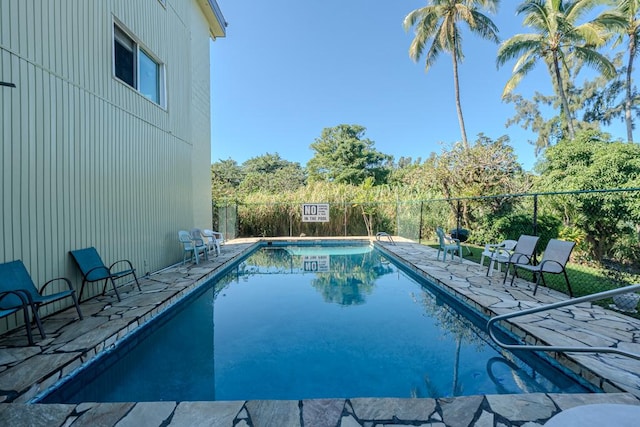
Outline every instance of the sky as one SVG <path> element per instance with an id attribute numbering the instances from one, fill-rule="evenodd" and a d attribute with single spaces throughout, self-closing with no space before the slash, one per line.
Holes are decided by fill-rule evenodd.
<path id="1" fill-rule="evenodd" d="M 405 32 L 402 25 L 405 16 L 413 10 L 425 6 L 425 0 L 398 0 L 387 2 L 362 0 L 217 0 L 228 25 L 226 37 L 210 42 L 211 65 L 212 163 L 231 158 L 241 164 L 248 159 L 269 153 L 304 166 L 315 155 L 310 146 L 320 136 L 323 129 L 343 124 L 361 125 L 367 129 L 364 137 L 373 141 L 376 150 L 394 157 L 426 158 L 433 152 L 439 153 L 461 139 L 455 104 L 451 55 L 444 52 L 426 74 L 423 57 L 417 64 L 407 55 L 414 31 Z M 505 84 L 511 75 L 513 63 L 496 68 L 497 45 L 466 32 L 463 36 L 464 61 L 459 65 L 460 95 L 468 138 L 472 143 L 480 132 L 493 139 L 508 135 L 519 161 L 526 170 L 532 170 L 536 159 L 533 145 L 536 135 L 516 125 L 505 127 L 506 122 L 516 114 L 513 105 L 502 102 L 501 95 Z M 498 27 L 501 41 L 528 30 L 521 27 L 522 17 L 514 14 L 519 1 L 503 0 L 497 14 L 489 15 Z M 529 99 L 536 91 L 552 94 L 550 77 L 541 63 L 514 91 Z M 624 133 L 608 130 L 616 139 Z"/>

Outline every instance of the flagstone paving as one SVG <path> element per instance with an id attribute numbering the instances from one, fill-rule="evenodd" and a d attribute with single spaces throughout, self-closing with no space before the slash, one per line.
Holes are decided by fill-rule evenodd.
<path id="1" fill-rule="evenodd" d="M 95 297 L 81 304 L 85 319 L 78 320 L 73 308 L 43 319 L 48 339 L 42 339 L 36 334 L 36 346 L 26 346 L 24 327 L 0 337 L 0 403 L 0 426 L 235 426 L 259 427 L 316 426 L 338 427 L 449 426 L 540 426 L 556 414 L 578 406 L 601 403 L 614 403 L 640 406 L 640 361 L 609 354 L 577 354 L 552 355 L 574 371 L 608 393 L 494 395 L 431 399 L 365 398 L 285 401 L 83 403 L 75 405 L 27 403 L 41 392 L 163 311 L 255 246 L 256 239 L 239 239 L 225 244 L 221 256 L 198 264 L 176 265 L 141 279 L 142 292 L 131 286 L 124 286 L 120 303 L 111 295 Z M 468 261 L 437 261 L 436 250 L 395 237 L 396 244 L 377 242 L 380 248 L 407 263 L 415 272 L 428 278 L 442 288 L 488 315 L 496 315 L 564 300 L 565 295 L 543 288 L 533 297 L 531 284 L 516 279 L 515 287 L 502 284 L 503 273 L 485 277 L 486 269 Z M 640 321 L 590 304 L 581 304 L 548 312 L 511 319 L 511 330 L 530 344 L 616 346 L 640 354 Z"/>

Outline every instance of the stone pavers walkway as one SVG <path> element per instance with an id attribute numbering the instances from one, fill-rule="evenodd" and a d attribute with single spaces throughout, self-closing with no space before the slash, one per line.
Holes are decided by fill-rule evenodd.
<path id="1" fill-rule="evenodd" d="M 32 347 L 25 346 L 24 327 L 0 338 L 0 403 L 0 426 L 200 426 L 275 426 L 388 427 L 404 425 L 423 426 L 539 426 L 554 415 L 569 408 L 592 403 L 617 403 L 640 405 L 639 362 L 614 356 L 579 354 L 559 357 L 573 370 L 611 393 L 601 394 L 547 394 L 495 395 L 434 399 L 334 399 L 290 401 L 84 403 L 76 405 L 26 404 L 30 399 L 162 311 L 254 246 L 254 240 L 239 240 L 225 245 L 221 256 L 198 265 L 175 266 L 141 279 L 142 293 L 131 287 L 124 288 L 122 303 L 109 295 L 81 303 L 85 319 L 79 322 L 70 309 L 45 319 L 44 324 L 48 337 Z M 542 289 L 535 298 L 524 282 L 518 282 L 516 287 L 502 286 L 502 275 L 487 278 L 476 263 L 436 261 L 434 249 L 402 240 L 395 245 L 381 243 L 382 248 L 409 263 L 415 271 L 428 277 L 486 313 L 499 314 L 563 299 L 564 295 Z M 584 304 L 557 312 L 524 317 L 514 322 L 513 331 L 523 334 L 528 341 L 567 344 L 618 345 L 640 354 L 639 321 L 599 308 Z"/>

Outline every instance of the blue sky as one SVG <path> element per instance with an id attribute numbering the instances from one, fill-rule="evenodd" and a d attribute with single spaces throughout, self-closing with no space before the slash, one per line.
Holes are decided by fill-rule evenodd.
<path id="1" fill-rule="evenodd" d="M 423 62 L 415 63 L 407 55 L 413 32 L 402 29 L 403 18 L 411 11 L 425 5 L 425 0 L 398 0 L 390 2 L 377 2 L 370 0 L 217 0 L 228 24 L 227 37 L 211 42 L 212 126 L 212 162 L 231 158 L 240 164 L 250 158 L 267 153 L 278 153 L 282 158 L 305 165 L 314 153 L 309 147 L 325 128 L 343 124 L 359 124 L 367 129 L 365 136 L 374 141 L 376 149 L 397 159 L 403 156 L 423 159 L 460 139 L 460 131 L 455 108 L 451 56 L 444 53 L 426 74 Z M 534 148 L 528 141 L 535 139 L 535 135 L 516 126 L 505 128 L 505 122 L 515 114 L 513 105 L 501 102 L 501 93 L 511 73 L 512 63 L 497 70 L 495 63 L 497 45 L 465 33 L 463 48 L 465 59 L 459 67 L 462 108 L 469 140 L 474 141 L 480 132 L 494 139 L 508 134 L 522 165 L 530 171 L 535 161 Z M 505 0 L 492 18 L 500 30 L 499 35 L 502 40 L 525 31 L 521 26 L 522 18 L 515 15 L 517 1 Z M 541 64 L 521 84 L 515 91 L 529 98 L 536 90 L 551 94 L 551 80 Z M 624 136 L 610 130 L 615 138 Z"/>

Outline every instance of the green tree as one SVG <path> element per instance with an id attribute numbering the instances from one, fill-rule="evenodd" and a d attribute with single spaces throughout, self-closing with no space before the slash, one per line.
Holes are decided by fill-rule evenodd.
<path id="1" fill-rule="evenodd" d="M 500 0 L 429 0 L 426 6 L 410 12 L 404 19 L 403 26 L 406 31 L 415 26 L 415 36 L 410 46 L 409 53 L 410 58 L 417 62 L 424 52 L 428 42 L 432 41 L 425 55 L 425 70 L 428 71 L 443 51 L 451 54 L 452 59 L 456 108 L 460 127 L 463 145 L 467 148 L 468 144 L 460 98 L 458 65 L 464 58 L 462 50 L 462 36 L 459 26 L 463 21 L 473 33 L 485 39 L 498 43 L 497 26 L 479 9 L 484 9 L 493 14 L 497 9 Z"/>
<path id="2" fill-rule="evenodd" d="M 315 153 L 306 165 L 310 181 L 324 181 L 357 185 L 361 184 L 370 176 L 373 180 L 375 185 L 385 183 L 390 172 L 390 168 L 385 164 L 393 158 L 374 149 L 374 142 L 367 138 L 363 138 L 366 130 L 363 126 L 342 124 L 334 127 L 323 129 L 321 136 L 309 146 Z"/>
<path id="3" fill-rule="evenodd" d="M 450 150 L 445 150 L 438 156 L 434 156 L 431 162 L 438 186 L 446 199 L 519 193 L 526 189 L 527 180 L 507 136 L 494 140 L 480 133 L 474 145 L 466 149 L 459 143 L 454 144 Z M 479 217 L 504 209 L 503 203 L 510 203 L 504 199 L 497 198 L 486 200 L 481 207 L 475 206 L 469 200 L 461 200 L 463 227 L 471 227 L 473 222 Z M 452 215 L 457 215 L 457 201 L 449 200 Z M 476 215 L 472 214 L 472 207 L 480 209 Z"/>
<path id="4" fill-rule="evenodd" d="M 304 169 L 296 162 L 292 162 L 282 159 L 278 153 L 273 154 L 268 153 L 252 158 L 244 162 L 242 167 L 245 178 L 238 188 L 244 193 L 263 192 L 270 194 L 280 194 L 293 191 L 304 185 L 306 178 Z"/>
<path id="5" fill-rule="evenodd" d="M 545 95 L 536 91 L 532 99 L 528 100 L 517 94 L 507 94 L 504 98 L 505 102 L 513 103 L 516 111 L 515 116 L 509 119 L 505 125 L 510 126 L 518 123 L 522 128 L 532 130 L 537 136 L 535 140 L 528 141 L 535 146 L 536 157 L 545 148 L 561 141 L 566 133 L 563 119 L 561 114 L 556 114 L 546 118 L 543 112 L 552 111 L 558 111 L 561 105 L 561 101 L 557 95 Z M 605 93 L 614 82 L 610 83 L 606 87 L 601 85 L 611 81 L 600 76 L 593 81 L 586 81 L 582 87 L 575 87 L 572 80 L 566 81 L 566 90 L 569 107 L 577 116 L 579 111 L 583 112 L 583 119 L 574 119 L 574 129 L 578 132 L 591 129 L 599 130 L 601 121 L 606 123 L 610 121 L 614 114 L 611 108 L 615 108 L 610 103 L 609 95 Z M 607 95 L 607 99 L 602 98 Z"/>
<path id="6" fill-rule="evenodd" d="M 578 134 L 574 140 L 566 140 L 555 146 L 546 149 L 543 160 L 538 163 L 537 171 L 541 174 L 534 188 L 540 191 L 559 191 L 612 189 L 637 187 L 640 183 L 640 145 L 610 141 L 609 135 L 594 131 L 586 131 Z M 636 222 L 640 219 L 634 205 L 637 201 L 631 200 L 622 193 L 588 193 L 577 196 L 560 196 L 556 198 L 555 207 L 559 217 L 564 218 L 565 227 L 576 227 L 585 232 L 585 238 L 591 257 L 595 260 L 600 261 L 609 256 L 616 241 L 630 231 L 627 220 L 632 217 Z"/>
<path id="7" fill-rule="evenodd" d="M 583 24 L 577 23 L 603 0 L 527 0 L 517 7 L 517 14 L 524 14 L 524 25 L 534 29 L 534 33 L 518 34 L 503 42 L 498 49 L 497 65 L 501 66 L 513 59 L 517 59 L 512 76 L 508 81 L 503 92 L 503 97 L 510 93 L 535 66 L 539 58 L 545 63 L 551 76 L 554 89 L 561 101 L 561 114 L 571 139 L 575 138 L 575 131 L 572 114 L 566 93 L 566 84 L 563 80 L 562 68 L 569 71 L 573 60 L 593 66 L 606 77 L 614 77 L 616 72 L 615 67 L 607 58 L 596 50 L 605 43 L 609 34 L 605 29 L 613 27 L 612 20 L 602 15 Z"/>
<path id="8" fill-rule="evenodd" d="M 640 116 L 640 98 L 637 88 L 631 83 L 630 89 L 626 82 L 628 75 L 626 66 L 620 66 L 622 59 L 623 53 L 619 52 L 613 60 L 614 65 L 619 69 L 617 75 L 613 80 L 600 75 L 592 80 L 585 81 L 580 91 L 583 104 L 584 114 L 583 120 L 590 122 L 599 122 L 609 126 L 614 119 L 619 118 L 628 125 L 630 124 L 633 132 L 634 124 L 634 118 Z M 630 136 L 627 131 L 627 138 Z M 626 100 L 630 98 L 630 103 Z"/>
<path id="9" fill-rule="evenodd" d="M 237 163 L 236 161 L 229 158 L 226 160 L 221 160 L 212 164 L 211 169 L 211 177 L 212 199 L 215 202 L 220 202 L 236 198 L 238 190 L 238 188 L 244 177 L 242 169 Z"/>

